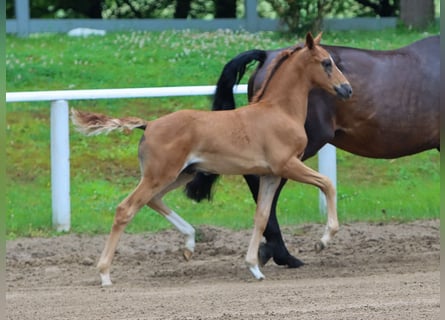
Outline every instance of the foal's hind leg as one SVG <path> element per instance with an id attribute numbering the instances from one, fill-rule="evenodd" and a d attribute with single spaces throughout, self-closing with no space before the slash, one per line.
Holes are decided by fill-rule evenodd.
<path id="1" fill-rule="evenodd" d="M 254 277 L 260 280 L 264 278 L 264 276 L 259 269 L 258 262 L 258 250 L 262 236 L 267 224 L 273 199 L 275 192 L 280 184 L 281 178 L 277 176 L 272 176 L 261 176 L 256 210 L 254 218 L 254 227 L 251 239 L 249 245 L 246 257 L 246 262 Z"/>
<path id="2" fill-rule="evenodd" d="M 300 160 L 295 157 L 288 161 L 279 173 L 280 176 L 296 181 L 314 185 L 318 187 L 325 194 L 327 201 L 327 215 L 328 221 L 323 236 L 320 241 L 315 247 L 316 251 L 318 252 L 325 248 L 333 236 L 338 232 L 339 226 L 337 215 L 335 200 L 335 189 L 328 177 L 327 177 L 308 167 Z"/>
<path id="3" fill-rule="evenodd" d="M 188 222 L 183 219 L 176 213 L 167 206 L 165 204 L 160 197 L 154 197 L 148 204 L 149 207 L 163 215 L 166 219 L 172 223 L 180 232 L 186 236 L 186 241 L 184 253 L 184 258 L 189 261 L 195 249 L 195 230 Z"/>
<path id="4" fill-rule="evenodd" d="M 154 210 L 161 214 L 177 228 L 180 232 L 186 236 L 186 240 L 184 253 L 184 258 L 188 261 L 191 257 L 194 251 L 195 245 L 195 230 L 188 222 L 183 219 L 176 213 L 167 206 L 165 204 L 162 200 L 162 197 L 169 192 L 185 184 L 191 180 L 194 176 L 183 173 L 178 178 L 175 182 L 170 185 L 160 193 L 151 199 L 147 205 Z"/>
<path id="5" fill-rule="evenodd" d="M 132 219 L 137 212 L 149 201 L 152 196 L 152 191 L 149 184 L 143 178 L 132 193 L 118 205 L 110 234 L 99 260 L 97 266 L 99 270 L 101 278 L 102 286 L 107 286 L 112 284 L 110 277 L 110 267 L 120 237 L 126 226 Z"/>

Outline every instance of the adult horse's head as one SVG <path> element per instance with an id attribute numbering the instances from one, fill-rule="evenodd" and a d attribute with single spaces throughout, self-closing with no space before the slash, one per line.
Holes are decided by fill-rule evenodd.
<path id="1" fill-rule="evenodd" d="M 315 39 L 309 31 L 306 36 L 305 47 L 302 49 L 307 51 L 304 56 L 306 67 L 306 72 L 311 72 L 313 76 L 312 80 L 314 84 L 331 93 L 345 99 L 349 98 L 352 94 L 352 89 L 350 83 L 336 65 L 328 52 L 319 45 L 322 33 L 319 33 Z"/>

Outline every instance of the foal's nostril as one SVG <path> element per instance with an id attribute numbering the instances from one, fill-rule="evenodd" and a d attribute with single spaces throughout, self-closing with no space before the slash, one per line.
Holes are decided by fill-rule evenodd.
<path id="1" fill-rule="evenodd" d="M 346 89 L 349 96 L 353 95 L 352 94 L 352 87 L 348 84 L 344 85 L 346 86 Z"/>
<path id="2" fill-rule="evenodd" d="M 341 85 L 334 88 L 337 93 L 337 95 L 343 98 L 349 98 L 352 94 L 352 87 L 348 84 L 341 84 Z"/>

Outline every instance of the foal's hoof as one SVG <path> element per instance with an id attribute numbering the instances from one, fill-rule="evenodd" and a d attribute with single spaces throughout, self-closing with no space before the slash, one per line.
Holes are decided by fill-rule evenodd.
<path id="1" fill-rule="evenodd" d="M 189 261 L 191 258 L 193 254 L 193 252 L 188 249 L 185 249 L 183 253 L 183 255 L 186 261 Z"/>
<path id="2" fill-rule="evenodd" d="M 257 264 L 253 266 L 249 266 L 249 269 L 250 271 L 257 280 L 262 280 L 266 278 L 260 270 Z"/>
<path id="3" fill-rule="evenodd" d="M 108 274 L 104 274 L 100 273 L 101 281 L 101 286 L 104 287 L 111 286 L 112 284 L 110 277 L 110 275 Z"/>
<path id="4" fill-rule="evenodd" d="M 326 246 L 322 241 L 319 241 L 315 246 L 315 251 L 318 253 L 322 251 Z"/>

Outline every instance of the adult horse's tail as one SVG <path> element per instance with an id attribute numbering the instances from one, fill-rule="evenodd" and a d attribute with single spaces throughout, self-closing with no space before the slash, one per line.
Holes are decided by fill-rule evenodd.
<path id="1" fill-rule="evenodd" d="M 239 83 L 245 73 L 247 66 L 254 61 L 259 61 L 259 67 L 263 64 L 266 59 L 267 55 L 266 51 L 262 50 L 250 50 L 240 54 L 227 63 L 224 67 L 216 86 L 216 90 L 213 98 L 212 109 L 214 111 L 235 109 L 235 101 L 233 91 L 233 86 Z M 210 174 L 198 173 L 191 182 L 188 183 L 185 188 L 185 192 L 188 197 L 199 202 L 204 199 L 210 200 L 212 195 L 212 186 L 220 175 Z"/>

